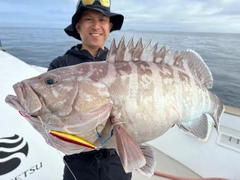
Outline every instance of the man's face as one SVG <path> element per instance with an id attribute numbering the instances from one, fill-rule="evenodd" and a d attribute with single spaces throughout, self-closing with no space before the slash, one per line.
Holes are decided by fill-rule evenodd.
<path id="1" fill-rule="evenodd" d="M 94 10 L 89 9 L 84 12 L 81 17 L 79 21 L 76 25 L 76 28 L 82 40 L 82 48 L 87 49 L 91 48 L 92 49 L 100 48 L 100 47 L 104 49 L 104 45 L 109 35 L 111 29 L 113 25 L 114 24 L 110 23 L 110 18 L 103 15 L 101 12 Z"/>

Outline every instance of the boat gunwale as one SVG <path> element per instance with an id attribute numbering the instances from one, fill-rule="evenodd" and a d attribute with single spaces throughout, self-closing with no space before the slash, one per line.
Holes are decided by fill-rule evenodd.
<path id="1" fill-rule="evenodd" d="M 224 105 L 225 109 L 225 111 L 223 112 L 230 114 L 238 116 L 240 116 L 240 108 L 235 107 L 231 106 Z"/>

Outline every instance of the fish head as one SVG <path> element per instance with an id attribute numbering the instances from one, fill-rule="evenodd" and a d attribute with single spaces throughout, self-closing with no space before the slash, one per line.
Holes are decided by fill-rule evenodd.
<path id="1" fill-rule="evenodd" d="M 54 114 L 59 117 L 63 117 L 69 115 L 72 110 L 73 102 L 77 94 L 78 88 L 76 81 L 73 77 L 67 77 L 60 71 L 53 72 L 47 72 L 35 77 L 28 79 L 24 80 L 13 85 L 13 88 L 17 96 L 10 95 L 6 97 L 6 102 L 13 106 L 16 109 L 20 111 L 27 116 L 31 116 L 35 117 L 43 114 L 48 112 Z"/>
<path id="2" fill-rule="evenodd" d="M 79 73 L 77 73 L 77 67 L 69 67 L 61 68 L 47 72 L 35 77 L 16 83 L 13 87 L 16 95 L 8 95 L 5 100 L 9 104 L 19 111 L 31 124 L 38 132 L 40 132 L 49 145 L 52 140 L 49 139 L 51 135 L 46 134 L 46 130 L 55 130 L 70 133 L 68 134 L 73 134 L 93 143 L 98 139 L 95 129 L 100 125 L 105 126 L 110 114 L 113 102 L 107 88 L 103 83 L 92 80 L 85 77 Z M 77 145 L 75 149 L 71 147 L 71 150 L 63 150 L 64 153 L 78 153 L 82 150 Z M 62 140 L 56 140 L 54 147 L 58 146 L 60 151 L 64 147 L 66 142 L 59 142 Z"/>

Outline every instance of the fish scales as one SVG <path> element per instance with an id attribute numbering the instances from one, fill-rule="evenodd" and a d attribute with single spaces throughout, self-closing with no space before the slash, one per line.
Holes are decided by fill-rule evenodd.
<path id="1" fill-rule="evenodd" d="M 207 90 L 212 88 L 213 82 L 211 72 L 200 56 L 192 50 L 187 50 L 180 53 L 169 50 L 164 46 L 157 52 L 157 44 L 151 49 L 151 40 L 143 47 L 141 38 L 134 47 L 133 39 L 131 39 L 126 47 L 123 37 L 117 47 L 114 39 L 105 62 L 89 62 L 53 70 L 15 84 L 14 88 L 16 96 L 12 95 L 6 96 L 6 102 L 22 113 L 28 115 L 28 120 L 36 130 L 40 132 L 48 144 L 67 154 L 78 153 L 84 151 L 91 151 L 88 147 L 80 146 L 66 142 L 51 136 L 42 128 L 42 122 L 46 129 L 72 134 L 82 138 L 96 146 L 101 143 L 98 132 L 105 141 L 113 130 L 113 136 L 106 144 L 99 146 L 106 148 L 116 148 L 126 172 L 137 169 L 144 174 L 152 176 L 155 162 L 151 149 L 140 144 L 159 137 L 176 124 L 182 130 L 193 135 L 202 140 L 207 140 L 209 136 L 209 128 L 212 124 L 211 117 L 218 131 L 220 117 L 225 109 L 217 96 Z"/>

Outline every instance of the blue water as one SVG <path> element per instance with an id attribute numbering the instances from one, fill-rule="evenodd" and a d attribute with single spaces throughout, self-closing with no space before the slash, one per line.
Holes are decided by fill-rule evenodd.
<path id="1" fill-rule="evenodd" d="M 144 45 L 149 39 L 152 39 L 152 45 L 158 42 L 159 46 L 159 50 L 164 44 L 169 49 L 181 51 L 187 49 L 192 49 L 199 53 L 209 67 L 213 75 L 214 82 L 214 86 L 212 90 L 222 101 L 224 104 L 240 108 L 240 34 L 205 33 L 183 32 L 160 32 L 138 31 L 127 31 L 120 31 L 112 32 L 106 44 L 106 47 L 110 47 L 112 38 L 115 38 L 118 43 L 123 35 L 125 35 L 126 43 L 133 35 L 136 42 L 142 36 Z M 66 35 L 62 29 L 34 28 L 9 28 L 0 28 L 0 39 L 3 45 L 7 50 L 11 54 L 30 64 L 47 67 L 52 60 L 58 56 L 62 55 L 71 47 L 79 42 L 73 38 Z"/>

